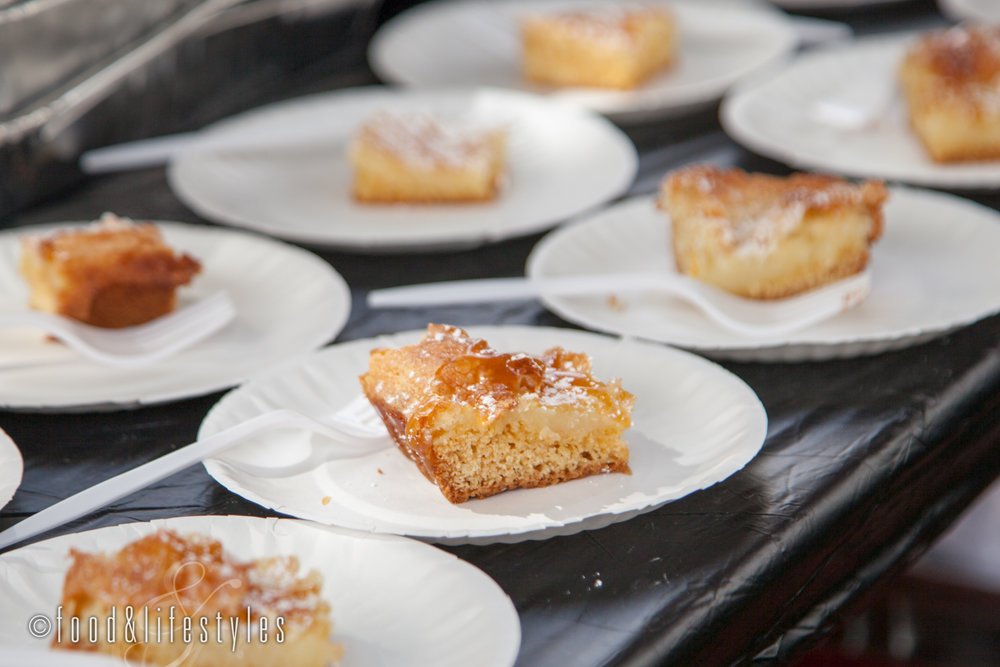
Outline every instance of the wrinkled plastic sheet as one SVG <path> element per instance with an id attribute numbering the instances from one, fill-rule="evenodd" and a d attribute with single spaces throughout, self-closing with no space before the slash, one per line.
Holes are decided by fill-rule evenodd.
<path id="1" fill-rule="evenodd" d="M 379 0 L 94 0 L 25 0 L 0 9 L 0 197 L 0 217 L 40 201 L 83 180 L 76 159 L 87 149 L 149 136 L 195 129 L 222 117 L 271 100 L 283 86 L 332 71 L 364 75 L 364 46 L 375 24 Z"/>
<path id="2" fill-rule="evenodd" d="M 719 484 L 621 524 L 549 540 L 508 545 L 449 547 L 452 552 L 485 570 L 511 595 L 521 615 L 523 634 L 520 664 L 705 664 L 782 660 L 802 650 L 924 550 L 1000 471 L 994 444 L 1000 436 L 1000 318 L 995 317 L 916 347 L 871 357 L 810 363 L 726 363 L 757 392 L 769 414 L 769 433 L 762 452 L 743 470 Z M 0 424 L 22 448 L 26 465 L 22 488 L 0 515 L 3 526 L 70 493 L 193 439 L 201 419 L 218 394 L 166 405 L 101 415 L 40 415 L 0 413 Z M 416 280 L 517 274 L 535 237 L 449 255 L 447 270 L 440 256 L 359 257 L 322 251 L 355 289 L 355 311 L 340 339 L 354 339 L 423 326 L 428 320 L 467 325 L 490 323 L 565 325 L 533 301 L 409 311 L 366 311 L 360 296 L 369 288 Z M 215 484 L 201 468 L 192 468 L 56 532 L 183 514 L 268 514 Z M 100 205 L 127 212 L 146 200 L 164 204 L 163 217 L 191 217 L 165 195 L 161 173 L 121 175 L 100 189 L 86 190 L 51 211 L 69 217 Z M 730 147 L 731 156 L 739 162 L 743 154 Z"/>

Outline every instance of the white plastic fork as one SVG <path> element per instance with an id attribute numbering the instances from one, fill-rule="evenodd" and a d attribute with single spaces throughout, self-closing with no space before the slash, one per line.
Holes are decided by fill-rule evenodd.
<path id="1" fill-rule="evenodd" d="M 237 456 L 215 458 L 222 464 L 248 475 L 259 478 L 276 478 L 289 477 L 310 471 L 331 460 L 343 457 L 343 449 L 338 446 L 345 441 L 363 447 L 372 444 L 388 445 L 392 443 L 383 421 L 365 396 L 360 395 L 339 409 L 333 416 L 333 422 L 341 434 L 339 438 L 310 438 L 304 444 L 305 454 L 281 465 L 257 465 L 242 461 Z M 294 449 L 285 444 L 282 449 L 282 454 L 287 455 Z M 358 452 L 352 451 L 348 453 L 355 456 Z M 362 449 L 360 453 L 367 453 L 368 449 Z"/>
<path id="2" fill-rule="evenodd" d="M 0 550 L 78 518 L 201 461 L 217 456 L 229 448 L 262 431 L 283 428 L 301 429 L 327 438 L 323 451 L 323 461 L 359 456 L 378 451 L 393 443 L 383 424 L 359 417 L 368 402 L 364 397 L 358 397 L 328 417 L 312 418 L 294 410 L 281 408 L 265 412 L 106 480 L 56 503 L 0 532 Z M 287 469 L 278 468 L 279 474 L 289 474 Z"/>
<path id="3" fill-rule="evenodd" d="M 603 295 L 624 292 L 662 292 L 677 296 L 696 306 L 713 321 L 731 331 L 751 337 L 771 337 L 783 335 L 823 321 L 859 303 L 870 292 L 871 274 L 866 270 L 851 277 L 786 299 L 758 300 L 743 298 L 680 274 L 663 272 L 651 273 L 593 275 L 538 278 L 510 278 L 441 282 L 374 290 L 368 293 L 368 305 L 373 308 L 425 306 L 551 296 Z"/>
<path id="4" fill-rule="evenodd" d="M 158 362 L 204 339 L 219 330 L 235 317 L 235 307 L 227 293 L 223 291 L 144 324 L 116 329 L 98 327 L 60 316 L 36 311 L 0 314 L 0 327 L 28 327 L 41 329 L 87 357 L 102 364 L 123 367 L 138 367 Z"/>

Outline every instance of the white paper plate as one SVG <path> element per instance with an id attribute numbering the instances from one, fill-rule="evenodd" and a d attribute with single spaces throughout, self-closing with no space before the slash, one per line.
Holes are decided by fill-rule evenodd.
<path id="1" fill-rule="evenodd" d="M 778 72 L 733 89 L 723 102 L 719 115 L 724 129 L 731 137 L 751 150 L 796 167 L 833 172 L 849 176 L 881 179 L 930 186 L 971 189 L 1000 187 L 1000 161 L 948 164 L 937 164 L 931 160 L 910 127 L 896 81 L 896 69 L 906 48 L 917 36 L 908 35 L 859 39 L 849 45 L 807 53 Z M 897 92 L 880 120 L 869 127 L 857 130 L 842 130 L 812 119 L 804 111 L 812 102 L 873 82 Z"/>
<path id="2" fill-rule="evenodd" d="M 23 471 L 23 460 L 20 452 L 13 440 L 0 428 L 0 508 L 4 507 L 12 498 L 21 482 Z"/>
<path id="3" fill-rule="evenodd" d="M 432 546 L 399 537 L 361 534 L 295 520 L 230 516 L 195 516 L 121 525 L 55 538 L 0 555 L 0 598 L 5 601 L 0 607 L 0 665 L 7 649 L 45 648 L 49 642 L 28 635 L 29 620 L 41 614 L 52 618 L 59 603 L 70 547 L 86 552 L 113 551 L 160 528 L 207 535 L 220 541 L 228 552 L 241 561 L 280 555 L 294 555 L 299 559 L 302 573 L 316 569 L 323 577 L 323 597 L 330 605 L 335 639 L 346 649 L 340 667 L 388 665 L 508 667 L 516 659 L 520 641 L 519 618 L 509 598 L 488 576 L 470 564 Z M 64 652 L 66 666 L 76 665 L 73 652 Z M 36 631 L 44 626 L 44 620 L 31 622 Z"/>
<path id="4" fill-rule="evenodd" d="M 178 292 L 182 304 L 226 289 L 237 307 L 236 319 L 208 339 L 160 363 L 138 369 L 112 368 L 86 359 L 62 345 L 48 341 L 35 329 L 2 329 L 0 335 L 0 407 L 23 409 L 118 409 L 200 395 L 236 385 L 255 371 L 311 350 L 333 340 L 346 323 L 350 309 L 350 293 L 343 279 L 324 260 L 309 252 L 262 236 L 226 229 L 158 221 L 168 243 L 180 251 L 186 251 L 202 263 L 202 272 Z M 28 289 L 17 269 L 22 235 L 50 232 L 60 225 L 48 225 L 14 229 L 0 233 L 0 313 L 26 309 Z"/>
<path id="5" fill-rule="evenodd" d="M 669 296 L 649 293 L 620 295 L 614 305 L 605 297 L 546 297 L 543 302 L 561 317 L 591 329 L 668 343 L 720 357 L 765 361 L 789 361 L 870 354 L 914 344 L 1000 311 L 1000 262 L 1000 213 L 955 196 L 906 188 L 893 188 L 885 209 L 884 237 L 874 245 L 870 267 L 873 273 L 872 292 L 860 305 L 832 319 L 777 338 L 749 339 L 719 327 L 688 304 Z M 669 242 L 670 224 L 666 214 L 655 208 L 652 198 L 631 199 L 545 237 L 528 258 L 527 274 L 534 277 L 650 270 L 675 271 Z"/>
<path id="6" fill-rule="evenodd" d="M 419 251 L 473 246 L 545 229 L 621 194 L 630 186 L 638 167 L 636 149 L 624 134 L 604 118 L 581 109 L 528 94 L 501 90 L 413 91 L 371 87 L 312 96 L 270 106 L 235 117 L 206 130 L 206 139 L 233 139 L 293 130 L 299 136 L 314 136 L 315 148 L 266 153 L 202 153 L 183 155 L 171 163 L 168 172 L 170 186 L 187 205 L 207 218 L 302 242 L 360 250 Z M 345 148 L 357 130 L 376 110 L 423 110 L 478 125 L 502 125 L 508 129 L 508 182 L 495 201 L 484 203 L 435 205 L 384 205 L 355 203 L 350 193 L 352 175 Z"/>
<path id="7" fill-rule="evenodd" d="M 702 358 L 655 344 L 626 342 L 575 330 L 522 327 L 482 327 L 469 330 L 498 349 L 539 353 L 554 345 L 591 354 L 596 375 L 603 379 L 622 378 L 623 386 L 637 397 L 633 415 L 634 427 L 627 433 L 633 473 L 600 475 L 545 488 L 513 491 L 457 505 L 450 504 L 395 446 L 358 459 L 333 462 L 311 472 L 287 479 L 261 479 L 212 460 L 205 464 L 209 473 L 230 490 L 262 505 L 297 517 L 374 532 L 410 535 L 441 542 L 510 542 L 568 534 L 624 520 L 727 478 L 755 457 L 766 435 L 766 414 L 755 394 L 740 379 Z M 420 331 L 353 342 L 321 350 L 299 364 L 258 378 L 227 395 L 209 412 L 199 434 L 205 436 L 273 407 L 291 407 L 313 416 L 327 413 L 361 393 L 357 377 L 367 369 L 369 351 L 375 347 L 396 346 L 417 341 Z M 277 467 L 295 440 L 308 435 L 285 432 L 260 438 L 245 456 L 257 464 L 263 458 Z"/>
<path id="8" fill-rule="evenodd" d="M 644 117 L 682 112 L 717 101 L 731 84 L 768 66 L 789 54 L 797 44 L 797 37 L 787 18 L 779 11 L 758 3 L 663 2 L 674 11 L 679 24 L 680 46 L 677 65 L 631 92 L 588 88 L 551 89 L 531 84 L 521 78 L 517 18 L 526 14 L 557 10 L 583 4 L 572 0 L 538 0 L 499 2 L 488 0 L 442 1 L 424 3 L 395 17 L 379 29 L 371 43 L 368 57 L 373 70 L 385 81 L 426 87 L 483 85 L 542 92 L 609 115 L 620 121 L 638 120 Z"/>
<path id="9" fill-rule="evenodd" d="M 1000 21 L 1000 5 L 994 0 L 938 0 L 938 4 L 942 12 L 955 20 Z"/>

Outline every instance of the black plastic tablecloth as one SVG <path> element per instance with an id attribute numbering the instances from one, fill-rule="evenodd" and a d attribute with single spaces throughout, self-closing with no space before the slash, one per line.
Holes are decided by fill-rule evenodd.
<path id="1" fill-rule="evenodd" d="M 756 390 L 770 418 L 764 449 L 746 468 L 721 483 L 622 523 L 569 536 L 511 544 L 442 547 L 484 570 L 511 596 L 522 621 L 521 665 L 708 665 L 793 658 L 922 552 L 1000 472 L 995 444 L 1000 436 L 1000 317 L 993 317 L 934 340 L 902 350 L 850 359 L 789 363 L 721 362 Z M 35 414 L 0 410 L 0 425 L 23 450 L 24 480 L 11 503 L 0 512 L 1 528 L 91 484 L 193 440 L 202 418 L 222 393 L 155 406 L 91 414 Z M 532 301 L 413 310 L 369 311 L 363 295 L 372 288 L 413 282 L 520 274 L 538 235 L 459 252 L 373 256 L 310 248 L 332 263 L 351 285 L 354 309 L 339 342 L 425 326 L 429 320 L 457 324 L 530 324 L 573 327 Z M 641 152 L 640 173 L 630 194 L 650 193 L 667 169 L 699 161 L 783 174 L 788 168 L 742 150 L 721 132 L 714 108 L 687 117 L 626 128 Z M 3 222 L 4 228 L 57 220 L 84 220 L 109 210 L 128 216 L 204 223 L 172 196 L 161 168 L 98 178 Z M 274 514 L 223 489 L 198 465 L 52 533 L 58 534 L 137 520 L 198 514 Z M 944 22 L 929 3 L 905 4 L 864 14 L 857 26 L 867 31 Z M 970 195 L 995 208 L 996 197 L 981 193 Z"/>

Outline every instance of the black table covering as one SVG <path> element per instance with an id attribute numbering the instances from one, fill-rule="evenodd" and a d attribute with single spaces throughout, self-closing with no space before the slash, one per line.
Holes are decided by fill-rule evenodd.
<path id="1" fill-rule="evenodd" d="M 511 597 L 519 613 L 523 636 L 518 665 L 719 665 L 792 660 L 921 553 L 1000 472 L 995 444 L 1000 437 L 1000 317 L 992 317 L 946 336 L 903 350 L 852 359 L 795 363 L 722 362 L 756 391 L 770 416 L 765 448 L 745 469 L 721 483 L 623 523 L 570 536 L 506 545 L 445 547 L 491 575 Z M 192 441 L 202 418 L 222 392 L 161 405 L 97 414 L 37 414 L 0 410 L 0 426 L 19 444 L 25 459 L 24 480 L 11 503 L 0 512 L 0 529 L 82 488 Z M 334 266 L 351 285 L 354 309 L 338 341 L 424 327 L 428 320 L 456 324 L 524 324 L 572 327 L 532 300 L 417 310 L 367 310 L 363 296 L 372 288 L 413 282 L 522 274 L 526 256 L 540 234 L 461 252 L 370 256 L 312 248 Z M 641 151 L 640 173 L 630 194 L 650 193 L 667 169 L 699 161 L 783 174 L 788 168 L 742 150 L 720 131 L 714 108 L 688 117 L 626 128 Z M 57 220 L 86 220 L 108 209 L 127 216 L 205 223 L 179 203 L 169 190 L 161 168 L 96 178 L 71 192 L 1 222 L 3 228 Z M 273 515 L 217 485 L 198 465 L 54 532 L 50 535 L 154 518 L 203 514 Z M 931 3 L 924 1 L 850 16 L 859 32 L 944 24 Z M 996 196 L 980 192 L 971 197 L 997 208 Z"/>

